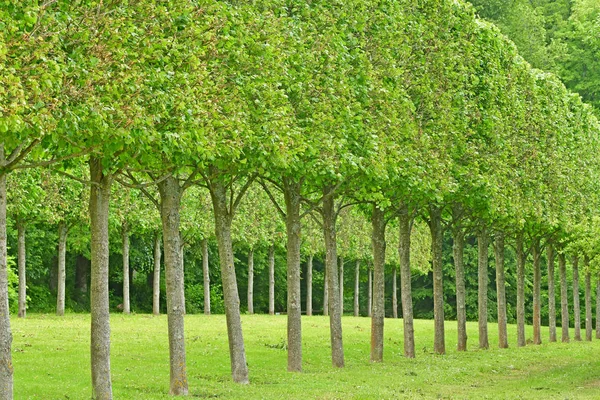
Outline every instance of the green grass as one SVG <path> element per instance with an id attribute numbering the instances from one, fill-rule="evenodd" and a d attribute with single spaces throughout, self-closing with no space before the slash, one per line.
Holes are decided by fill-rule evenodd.
<path id="1" fill-rule="evenodd" d="M 343 325 L 346 369 L 332 369 L 330 358 L 328 319 L 324 317 L 303 317 L 304 373 L 298 374 L 286 373 L 286 351 L 281 348 L 286 336 L 286 316 L 242 316 L 251 385 L 238 385 L 231 382 L 225 321 L 225 316 L 187 315 L 186 322 L 187 361 L 190 397 L 208 398 L 283 399 L 376 399 L 387 398 L 432 399 L 596 399 L 600 398 L 600 342 L 545 343 L 539 346 L 529 345 L 524 348 L 516 348 L 516 326 L 509 326 L 510 349 L 497 350 L 497 325 L 489 324 L 491 350 L 477 351 L 477 323 L 468 323 L 469 352 L 456 353 L 456 322 L 446 322 L 447 356 L 433 355 L 433 321 L 417 320 L 415 326 L 417 357 L 411 360 L 402 357 L 402 320 L 386 319 L 384 364 L 369 364 L 370 318 L 343 317 Z M 86 399 L 91 395 L 89 364 L 89 315 L 69 315 L 63 318 L 33 314 L 24 320 L 12 319 L 15 399 Z M 111 360 L 114 399 L 168 399 L 169 366 L 166 316 L 155 317 L 144 315 L 125 316 L 115 314 L 111 316 L 112 337 Z M 544 340 L 547 336 L 547 328 L 543 330 Z M 531 338 L 531 326 L 526 333 Z"/>

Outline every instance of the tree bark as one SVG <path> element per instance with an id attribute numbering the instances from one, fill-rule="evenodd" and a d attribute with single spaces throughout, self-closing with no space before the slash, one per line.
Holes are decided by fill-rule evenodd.
<path id="1" fill-rule="evenodd" d="M 549 342 L 556 342 L 556 306 L 555 283 L 555 254 L 553 246 L 549 244 L 546 249 L 547 253 L 548 281 L 548 299 L 549 303 L 548 307 L 549 319 Z"/>
<path id="2" fill-rule="evenodd" d="M 306 292 L 306 316 L 313 316 L 312 293 L 313 269 L 313 255 L 309 253 L 307 264 L 307 269 Z"/>
<path id="3" fill-rule="evenodd" d="M 10 316 L 8 299 L 7 242 L 7 194 L 6 173 L 0 169 L 0 398 L 5 399 L 13 399 L 13 368 L 11 351 L 12 339 L 12 333 L 10 325 Z M 0 166 L 3 166 L 5 162 L 4 155 L 4 144 L 0 141 Z"/>
<path id="4" fill-rule="evenodd" d="M 340 313 L 343 317 L 344 309 L 344 257 L 340 255 L 339 260 L 339 278 L 340 300 Z"/>
<path id="5" fill-rule="evenodd" d="M 336 213 L 334 205 L 334 198 L 331 194 L 333 188 L 329 187 L 323 187 L 323 206 L 322 210 L 324 234 L 326 253 L 326 265 L 328 285 L 330 328 L 332 359 L 332 363 L 334 367 L 342 368 L 345 364 L 343 346 L 342 333 L 339 279 L 338 275 L 337 260 L 336 225 Z"/>
<path id="6" fill-rule="evenodd" d="M 270 245 L 268 252 L 268 260 L 269 282 L 269 315 L 274 315 L 275 311 L 274 301 L 275 291 L 274 265 L 274 245 Z"/>
<path id="7" fill-rule="evenodd" d="M 89 210 L 91 223 L 90 227 L 91 233 L 91 290 L 90 294 L 91 312 L 91 361 L 92 383 L 92 399 L 112 399 L 112 388 L 110 370 L 110 331 L 109 308 L 109 230 L 108 226 L 110 193 L 111 192 L 112 176 L 104 174 L 101 159 L 91 157 L 89 162 L 90 168 L 90 175 L 92 183 L 90 191 Z"/>
<path id="8" fill-rule="evenodd" d="M 585 322 L 586 338 L 587 342 L 592 340 L 592 315 L 591 292 L 591 274 L 589 270 L 589 259 L 586 255 L 584 259 L 585 277 Z"/>
<path id="9" fill-rule="evenodd" d="M 59 316 L 64 316 L 65 308 L 65 295 L 66 273 L 66 246 L 68 231 L 66 223 L 61 221 L 58 227 L 59 234 L 58 243 L 58 262 L 57 285 L 57 307 L 56 314 Z"/>
<path id="10" fill-rule="evenodd" d="M 562 338 L 562 342 L 569 342 L 569 322 L 568 299 L 568 293 L 566 275 L 566 261 L 564 253 L 559 253 L 559 269 L 560 279 L 561 301 L 561 318 Z"/>
<path id="11" fill-rule="evenodd" d="M 373 205 L 372 214 L 372 243 L 374 268 L 373 301 L 373 307 L 371 323 L 371 362 L 383 362 L 384 331 L 385 305 L 385 251 L 386 247 L 385 234 L 386 226 L 384 212 L 375 205 Z"/>
<path id="12" fill-rule="evenodd" d="M 26 318 L 26 296 L 26 244 L 25 242 L 26 226 L 22 220 L 18 219 L 17 221 L 18 241 L 18 283 L 19 281 L 18 290 L 18 318 Z"/>
<path id="13" fill-rule="evenodd" d="M 210 184 L 215 222 L 215 233 L 217 238 L 224 296 L 224 301 L 226 316 L 232 375 L 234 382 L 245 384 L 249 382 L 239 305 L 239 298 L 231 237 L 231 224 L 233 216 L 233 211 L 228 210 L 229 199 L 225 185 L 221 182 L 215 181 Z"/>
<path id="14" fill-rule="evenodd" d="M 301 220 L 300 212 L 301 206 L 301 183 L 294 180 L 284 179 L 284 195 L 286 207 L 287 257 L 287 329 L 288 351 L 288 360 L 287 369 L 291 372 L 302 372 L 302 337 L 301 314 Z"/>
<path id="15" fill-rule="evenodd" d="M 370 319 L 372 316 L 372 269 L 368 267 L 368 294 L 367 315 Z"/>
<path id="16" fill-rule="evenodd" d="M 404 345 L 404 356 L 408 358 L 415 358 L 415 353 L 412 294 L 411 281 L 410 252 L 411 229 L 410 222 L 410 216 L 408 208 L 405 204 L 401 204 L 399 216 L 399 256 L 401 288 L 401 298 L 402 306 Z"/>
<path id="17" fill-rule="evenodd" d="M 573 273 L 573 298 L 574 320 L 574 341 L 581 341 L 581 326 L 580 315 L 581 311 L 580 309 L 579 286 L 579 279 L 578 256 L 574 255 L 572 259 Z"/>
<path id="18" fill-rule="evenodd" d="M 488 349 L 489 345 L 487 321 L 487 308 L 488 274 L 488 255 L 489 239 L 486 229 L 480 232 L 479 231 L 477 240 L 478 242 L 478 316 L 479 338 L 479 349 Z"/>
<path id="19" fill-rule="evenodd" d="M 247 300 L 248 314 L 254 314 L 253 299 L 254 287 L 254 250 L 250 249 L 248 253 L 248 279 Z"/>
<path id="20" fill-rule="evenodd" d="M 122 245 L 123 267 L 123 314 L 130 314 L 130 285 L 129 278 L 130 274 L 129 261 L 130 246 L 129 235 L 129 229 L 126 220 L 122 225 Z"/>
<path id="21" fill-rule="evenodd" d="M 431 205 L 429 208 L 429 214 L 430 218 L 429 223 L 432 241 L 432 255 L 433 277 L 434 319 L 434 351 L 438 354 L 445 354 L 444 310 L 443 287 L 443 273 L 442 256 L 443 234 L 441 222 L 441 217 L 442 211 L 441 207 Z"/>
<path id="22" fill-rule="evenodd" d="M 204 292 L 204 315 L 211 315 L 211 303 L 210 280 L 209 262 L 208 253 L 208 240 L 203 238 L 202 243 L 202 258 L 203 270 Z"/>
<path id="23" fill-rule="evenodd" d="M 540 245 L 540 241 L 536 238 L 533 242 L 532 251 L 534 276 L 533 283 L 533 343 L 538 345 L 542 343 L 541 336 L 541 286 Z"/>
<path id="24" fill-rule="evenodd" d="M 396 267 L 394 267 L 392 273 L 392 315 L 394 319 L 398 319 L 398 310 L 397 289 L 397 271 Z"/>
<path id="25" fill-rule="evenodd" d="M 518 232 L 516 239 L 516 251 L 517 273 L 517 346 L 522 347 L 526 345 L 525 334 L 525 316 L 524 281 L 525 271 L 524 271 L 526 255 L 525 255 L 523 243 L 523 232 Z"/>
<path id="26" fill-rule="evenodd" d="M 466 294 L 465 285 L 464 254 L 464 248 L 465 244 L 464 237 L 464 231 L 461 229 L 456 229 L 453 234 L 453 252 L 455 269 L 456 289 L 457 313 L 457 332 L 458 336 L 457 349 L 459 351 L 467 351 L 466 312 Z"/>
<path id="27" fill-rule="evenodd" d="M 181 240 L 180 233 L 180 217 L 181 199 L 183 191 L 177 178 L 171 176 L 158 184 L 161 201 L 161 216 L 163 232 L 163 243 L 165 263 L 165 274 L 167 309 L 170 362 L 170 395 L 187 395 L 188 391 L 184 326 L 185 305 L 184 286 L 184 277 Z"/>
<path id="28" fill-rule="evenodd" d="M 503 232 L 497 232 L 495 236 L 495 244 L 494 248 L 495 252 L 496 279 L 497 295 L 497 309 L 498 321 L 499 343 L 499 348 L 508 348 L 507 319 L 506 299 L 505 288 L 504 252 L 505 248 L 505 237 Z"/>
<path id="29" fill-rule="evenodd" d="M 360 261 L 356 259 L 355 268 L 355 275 L 354 296 L 354 316 L 357 317 L 359 316 L 359 290 L 360 268 Z"/>
<path id="30" fill-rule="evenodd" d="M 154 238 L 154 260 L 153 283 L 153 315 L 160 315 L 160 292 L 161 254 L 161 247 L 160 242 L 162 237 L 157 233 Z"/>

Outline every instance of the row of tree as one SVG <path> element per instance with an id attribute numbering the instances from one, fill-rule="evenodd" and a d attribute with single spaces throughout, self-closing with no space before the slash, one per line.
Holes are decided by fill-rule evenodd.
<path id="1" fill-rule="evenodd" d="M 94 398 L 111 398 L 109 299 L 109 206 L 114 181 L 141 191 L 160 212 L 164 253 L 172 395 L 187 394 L 183 316 L 185 312 L 181 218 L 183 194 L 197 188 L 197 196 L 210 197 L 221 275 L 233 380 L 248 383 L 232 238 L 234 217 L 252 184 L 261 184 L 285 227 L 287 270 L 288 371 L 302 370 L 300 272 L 302 219 L 311 217 L 323 232 L 333 366 L 344 367 L 336 225 L 343 209 L 356 203 L 372 223 L 373 285 L 371 361 L 383 361 L 385 227 L 396 222 L 399 230 L 399 259 L 406 356 L 414 356 L 410 255 L 411 224 L 420 217 L 430 225 L 436 353 L 445 353 L 442 251 L 444 229 L 453 233 L 459 330 L 464 329 L 464 237 L 469 232 L 475 233 L 480 247 L 480 331 L 485 338 L 488 242 L 493 233 L 498 256 L 496 267 L 503 272 L 504 237 L 514 238 L 517 258 L 517 317 L 520 344 L 524 344 L 524 258 L 530 248 L 534 262 L 534 326 L 539 326 L 540 248 L 548 240 L 563 254 L 569 247 L 593 261 L 596 257 L 594 214 L 598 207 L 599 125 L 590 108 L 566 89 L 555 76 L 533 69 L 518 55 L 515 47 L 493 26 L 476 19 L 472 7 L 455 1 L 406 1 L 356 0 L 344 3 L 267 0 L 247 4 L 207 1 L 199 4 L 176 0 L 160 4 L 108 2 L 9 2 L 0 8 L 0 134 L 0 380 L 3 397 L 12 398 L 11 338 L 7 292 L 6 180 L 18 170 L 55 166 L 63 174 L 89 186 L 90 249 L 91 367 Z M 89 166 L 84 175 L 76 167 L 82 158 Z M 500 289 L 498 303 L 506 303 Z"/>

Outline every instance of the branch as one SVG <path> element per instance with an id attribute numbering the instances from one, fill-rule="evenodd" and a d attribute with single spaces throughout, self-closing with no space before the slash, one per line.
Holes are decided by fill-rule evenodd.
<path id="1" fill-rule="evenodd" d="M 40 162 L 23 164 L 24 165 L 15 166 L 14 169 L 23 169 L 43 167 L 49 166 L 56 163 L 68 160 L 82 156 L 88 154 L 93 150 L 94 146 L 86 148 L 79 152 L 71 154 L 67 156 Z M 23 158 L 20 158 L 13 163 L 13 164 L 17 162 Z M 27 149 L 23 150 L 27 152 Z"/>
<path id="2" fill-rule="evenodd" d="M 184 190 L 184 191 L 188 188 L 193 184 L 195 183 L 194 179 L 200 172 L 200 166 L 199 166 L 194 169 L 194 170 L 186 180 L 182 186 L 182 190 Z"/>
<path id="3" fill-rule="evenodd" d="M 262 179 L 258 181 L 260 185 L 261 185 L 276 208 L 281 217 L 282 217 L 285 221 L 287 217 L 286 214 L 282 209 L 268 188 Z"/>
<path id="4" fill-rule="evenodd" d="M 313 220 L 319 227 L 319 228 L 323 229 L 323 225 L 322 222 L 317 219 L 313 212 L 312 212 L 309 214 Z"/>
<path id="5" fill-rule="evenodd" d="M 79 182 L 85 185 L 94 185 L 99 186 L 99 183 L 88 180 L 83 179 L 70 174 L 63 171 L 55 170 L 53 170 L 54 172 Z"/>
<path id="6" fill-rule="evenodd" d="M 17 164 L 25 158 L 41 140 L 40 138 L 35 138 L 24 150 L 22 145 L 18 146 L 11 154 L 8 159 L 8 161 L 5 167 L 8 171 L 14 168 L 16 164 Z"/>
<path id="7" fill-rule="evenodd" d="M 309 204 L 310 208 L 300 216 L 301 219 L 312 212 L 317 209 L 317 208 L 322 202 L 335 194 L 339 188 L 341 186 L 342 182 L 340 182 L 334 186 L 327 194 L 322 196 L 318 201 L 314 202 L 311 201 L 305 198 L 302 198 L 305 202 Z"/>
<path id="8" fill-rule="evenodd" d="M 232 215 L 239 205 L 240 202 L 246 192 L 257 177 L 257 174 L 252 174 L 254 175 L 250 176 L 236 197 L 235 201 L 234 202 L 230 211 L 231 215 Z"/>

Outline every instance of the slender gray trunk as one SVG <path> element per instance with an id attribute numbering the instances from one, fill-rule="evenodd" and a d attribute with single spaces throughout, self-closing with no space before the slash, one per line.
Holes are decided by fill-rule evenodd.
<path id="1" fill-rule="evenodd" d="M 250 249 L 248 253 L 248 279 L 247 300 L 248 314 L 254 314 L 253 299 L 254 287 L 254 250 Z"/>
<path id="2" fill-rule="evenodd" d="M 399 216 L 399 256 L 401 288 L 401 298 L 402 306 L 404 345 L 404 356 L 408 358 L 415 358 L 415 353 L 414 327 L 413 320 L 413 310 L 411 280 L 410 253 L 411 227 L 411 223 L 408 208 L 405 204 L 401 204 Z"/>
<path id="3" fill-rule="evenodd" d="M 370 267 L 368 270 L 368 297 L 367 314 L 369 318 L 372 317 L 372 270 Z"/>
<path id="4" fill-rule="evenodd" d="M 8 297 L 7 244 L 7 194 L 6 173 L 0 169 L 0 399 L 13 399 L 13 368 L 11 351 L 12 339 L 12 333 L 10 325 L 10 317 Z M 0 166 L 5 165 L 4 152 L 4 144 L 0 141 Z"/>
<path id="5" fill-rule="evenodd" d="M 188 389 L 184 327 L 185 304 L 184 289 L 184 279 L 181 238 L 180 233 L 180 217 L 181 199 L 183 191 L 177 178 L 171 176 L 158 184 L 161 201 L 161 216 L 163 232 L 163 241 L 165 268 L 166 298 L 168 321 L 168 329 L 170 360 L 170 395 L 187 395 Z"/>
<path id="6" fill-rule="evenodd" d="M 26 244 L 25 242 L 26 226 L 22 220 L 18 219 L 17 221 L 18 241 L 18 283 L 19 281 L 18 290 L 18 318 L 26 318 L 26 296 Z"/>
<path id="7" fill-rule="evenodd" d="M 324 236 L 326 252 L 326 263 L 327 277 L 329 288 L 328 292 L 329 304 L 330 329 L 332 358 L 332 363 L 334 367 L 342 368 L 345 364 L 344 359 L 344 355 L 342 333 L 339 279 L 338 275 L 337 260 L 336 225 L 336 213 L 334 205 L 334 198 L 331 194 L 333 188 L 329 187 L 323 187 L 323 207 L 322 211 Z"/>
<path id="8" fill-rule="evenodd" d="M 371 323 L 371 362 L 383 362 L 384 331 L 385 305 L 385 251 L 386 247 L 385 234 L 386 226 L 384 212 L 377 206 L 373 204 L 372 215 L 372 243 L 374 268 L 373 297 L 373 307 Z"/>
<path id="9" fill-rule="evenodd" d="M 219 181 L 211 183 L 211 193 L 215 222 L 215 233 L 217 238 L 224 296 L 224 301 L 227 325 L 231 367 L 233 380 L 238 383 L 247 384 L 249 381 L 239 306 L 239 298 L 231 237 L 231 224 L 234 210 L 228 211 L 229 198 L 225 185 Z"/>
<path id="10" fill-rule="evenodd" d="M 441 222 L 441 217 L 442 211 L 441 207 L 431 205 L 429 208 L 429 217 L 430 215 L 429 225 L 431 234 L 432 244 L 433 287 L 434 309 L 434 351 L 438 354 L 445 354 L 444 310 L 443 287 L 443 271 L 442 256 L 443 234 Z"/>
<path id="11" fill-rule="evenodd" d="M 90 168 L 90 176 L 92 183 L 90 191 L 89 210 L 91 225 L 91 288 L 90 293 L 91 315 L 91 362 L 92 384 L 92 398 L 102 400 L 112 399 L 112 388 L 110 370 L 110 328 L 109 305 L 109 229 L 108 225 L 109 215 L 109 204 L 112 180 L 112 176 L 103 174 L 102 159 L 92 157 L 89 162 Z"/>
<path id="12" fill-rule="evenodd" d="M 477 240 L 478 242 L 478 316 L 479 338 L 479 349 L 488 349 L 489 347 L 487 319 L 488 312 L 487 307 L 488 275 L 488 256 L 489 238 L 486 230 L 479 232 Z"/>
<path id="13" fill-rule="evenodd" d="M 306 298 L 306 316 L 313 316 L 312 296 L 312 292 L 313 270 L 313 255 L 309 253 L 307 264 Z"/>
<path id="14" fill-rule="evenodd" d="M 523 232 L 518 232 L 516 240 L 516 251 L 517 273 L 517 346 L 522 347 L 526 345 L 525 334 L 525 316 L 524 281 L 525 271 L 524 271 L 526 255 L 525 255 L 523 243 Z"/>
<path id="15" fill-rule="evenodd" d="M 559 253 L 559 270 L 560 280 L 561 302 L 561 318 L 562 338 L 562 342 L 569 342 L 569 322 L 568 299 L 568 293 L 566 275 L 566 259 L 564 253 Z"/>
<path id="16" fill-rule="evenodd" d="M 275 293 L 274 262 L 274 245 L 270 245 L 268 252 L 268 260 L 269 282 L 269 315 L 274 315 L 275 311 L 274 301 Z"/>
<path id="17" fill-rule="evenodd" d="M 210 281 L 209 261 L 208 254 L 208 240 L 203 238 L 202 243 L 202 258 L 203 270 L 204 292 L 204 315 L 211 315 L 211 304 Z"/>
<path id="18" fill-rule="evenodd" d="M 57 307 L 56 314 L 59 316 L 64 316 L 65 308 L 65 295 L 66 273 L 66 251 L 68 228 L 65 222 L 61 221 L 58 227 L 59 234 L 58 243 L 58 262 L 57 285 Z"/>
<path id="19" fill-rule="evenodd" d="M 548 298 L 549 306 L 548 304 L 549 322 L 549 342 L 556 342 L 556 306 L 555 283 L 555 255 L 554 248 L 551 243 L 546 248 L 547 254 L 548 282 Z"/>
<path id="20" fill-rule="evenodd" d="M 286 207 L 286 222 L 287 242 L 286 246 L 287 254 L 287 328 L 288 350 L 288 360 L 287 369 L 291 372 L 302 372 L 302 338 L 301 315 L 301 223 L 300 211 L 301 207 L 301 183 L 288 179 L 284 179 L 284 195 Z"/>
<path id="21" fill-rule="evenodd" d="M 581 312 L 580 308 L 579 287 L 579 279 L 578 256 L 574 255 L 572 259 L 573 271 L 573 299 L 574 321 L 574 341 L 581 341 L 581 325 L 580 316 Z"/>
<path id="22" fill-rule="evenodd" d="M 339 278 L 340 300 L 340 313 L 343 317 L 344 309 L 344 257 L 340 255 L 339 260 Z"/>
<path id="23" fill-rule="evenodd" d="M 392 273 L 392 315 L 394 319 L 398 319 L 398 310 L 397 289 L 397 270 L 395 266 L 394 267 Z"/>
<path id="24" fill-rule="evenodd" d="M 465 247 L 464 233 L 463 229 L 456 229 L 453 234 L 453 252 L 455 269 L 456 289 L 457 313 L 457 332 L 458 336 L 457 349 L 459 351 L 467 351 L 466 312 L 466 292 L 465 285 L 464 254 L 464 245 Z"/>
<path id="25" fill-rule="evenodd" d="M 122 225 L 122 245 L 123 267 L 123 314 L 130 314 L 130 285 L 129 278 L 130 274 L 129 261 L 130 246 L 129 233 L 129 229 L 126 220 Z"/>
<path id="26" fill-rule="evenodd" d="M 360 268 L 360 261 L 356 259 L 355 270 L 355 275 L 354 296 L 354 316 L 357 317 L 359 316 L 359 290 Z"/>
<path id="27" fill-rule="evenodd" d="M 508 348 L 507 319 L 506 299 L 505 290 L 505 279 L 504 260 L 505 238 L 504 233 L 499 231 L 495 236 L 495 244 L 494 248 L 495 252 L 496 279 L 497 295 L 497 309 L 498 321 L 499 343 L 499 348 Z"/>
<path id="28" fill-rule="evenodd" d="M 154 260 L 153 283 L 153 315 L 160 315 L 160 292 L 161 254 L 161 247 L 160 242 L 162 237 L 157 233 L 154 238 Z"/>
<path id="29" fill-rule="evenodd" d="M 329 316 L 329 286 L 326 268 L 325 266 L 324 275 L 324 284 L 323 311 L 323 315 L 325 316 Z"/>
<path id="30" fill-rule="evenodd" d="M 533 281 L 533 343 L 538 345 L 542 343 L 541 336 L 541 271 L 540 258 L 541 254 L 540 247 L 540 241 L 536 237 L 532 244 L 533 270 L 534 274 Z"/>
<path id="31" fill-rule="evenodd" d="M 591 291 L 591 274 L 589 270 L 589 257 L 585 256 L 584 260 L 585 276 L 585 320 L 586 340 L 591 342 L 592 338 L 592 333 L 593 329 L 592 324 L 592 314 Z"/>

